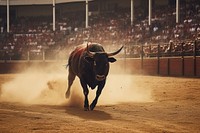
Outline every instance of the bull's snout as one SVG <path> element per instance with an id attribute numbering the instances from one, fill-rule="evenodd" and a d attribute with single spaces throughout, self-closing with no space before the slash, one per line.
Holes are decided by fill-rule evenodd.
<path id="1" fill-rule="evenodd" d="M 105 75 L 96 75 L 96 79 L 99 81 L 101 81 L 105 79 Z"/>

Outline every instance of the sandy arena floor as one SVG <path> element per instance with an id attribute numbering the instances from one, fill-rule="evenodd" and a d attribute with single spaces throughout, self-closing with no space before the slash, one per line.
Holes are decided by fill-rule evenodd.
<path id="1" fill-rule="evenodd" d="M 200 132 L 200 79 L 190 78 L 180 78 L 166 77 L 146 76 L 122 75 L 117 75 L 111 74 L 108 78 L 107 84 L 104 89 L 97 105 L 94 111 L 83 111 L 83 96 L 78 80 L 76 80 L 72 87 L 73 92 L 70 99 L 66 100 L 64 97 L 65 90 L 67 85 L 67 75 L 63 74 L 46 74 L 36 73 L 34 74 L 24 73 L 22 74 L 10 74 L 0 75 L 0 95 L 0 133 L 25 133 L 32 132 L 41 133 L 46 132 L 51 133 L 60 132 L 58 133 L 67 132 L 81 132 L 85 133 L 104 132 L 122 133 L 127 132 L 141 133 L 145 132 L 158 133 L 195 133 Z M 94 91 L 90 93 L 90 103 L 93 98 L 95 92 Z"/>

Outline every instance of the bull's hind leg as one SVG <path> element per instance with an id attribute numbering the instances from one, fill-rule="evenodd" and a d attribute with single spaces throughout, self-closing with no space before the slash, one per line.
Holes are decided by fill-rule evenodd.
<path id="1" fill-rule="evenodd" d="M 68 81 L 68 86 L 65 96 L 67 98 L 69 98 L 70 94 L 71 85 L 72 85 L 74 80 L 76 76 L 69 68 Z"/>

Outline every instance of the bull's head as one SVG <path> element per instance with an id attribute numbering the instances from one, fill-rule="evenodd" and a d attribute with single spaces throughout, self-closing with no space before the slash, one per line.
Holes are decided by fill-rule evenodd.
<path id="1" fill-rule="evenodd" d="M 101 81 L 105 79 L 108 74 L 109 68 L 109 62 L 112 63 L 116 61 L 116 59 L 111 56 L 113 56 L 117 54 L 122 50 L 123 46 L 118 50 L 114 52 L 110 53 L 102 52 L 93 52 L 89 51 L 88 44 L 87 46 L 87 53 L 89 56 L 85 59 L 88 61 L 92 63 L 93 63 L 93 69 L 95 76 L 96 80 Z"/>

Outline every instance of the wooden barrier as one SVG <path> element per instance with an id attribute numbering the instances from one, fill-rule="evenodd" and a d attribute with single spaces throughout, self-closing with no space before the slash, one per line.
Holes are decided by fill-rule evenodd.
<path id="1" fill-rule="evenodd" d="M 122 59 L 117 61 L 117 62 L 112 65 L 115 69 L 113 71 L 111 68 L 111 71 L 118 73 L 119 73 L 122 68 L 125 69 L 124 72 L 132 74 L 138 74 L 151 75 L 170 76 L 176 76 L 195 77 L 200 77 L 200 57 L 192 58 L 194 57 L 187 57 L 183 58 L 181 57 L 178 57 L 174 58 L 144 58 L 143 61 L 143 63 L 141 63 L 142 61 L 141 59 L 126 59 L 126 61 L 122 60 Z"/>
<path id="2" fill-rule="evenodd" d="M 137 59 L 131 58 L 124 59 L 122 58 L 118 59 L 117 62 L 111 64 L 111 69 L 109 70 L 115 73 L 121 73 L 138 74 L 151 75 L 172 76 L 179 76 L 196 77 L 200 77 L 200 57 L 192 58 L 194 57 L 186 57 L 184 58 L 178 57 L 174 58 L 145 58 L 142 60 L 138 58 Z M 33 61 L 35 62 L 27 61 L 9 61 L 7 62 L 0 62 L 0 73 L 19 73 L 33 66 L 37 66 L 44 67 L 44 68 L 50 65 L 57 65 L 57 69 L 59 67 L 65 67 L 63 66 L 66 62 L 65 61 L 61 62 L 55 61 Z"/>
<path id="3" fill-rule="evenodd" d="M 196 76 L 200 76 L 200 58 L 196 58 Z"/>
<path id="4" fill-rule="evenodd" d="M 180 58 L 170 58 L 169 62 L 170 61 L 169 70 L 169 72 L 170 70 L 169 75 L 174 76 L 183 76 L 182 71 L 182 59 Z"/>
<path id="5" fill-rule="evenodd" d="M 195 73 L 194 68 L 194 60 L 190 58 L 184 58 L 184 75 L 187 76 L 194 76 L 194 71 Z"/>
<path id="6" fill-rule="evenodd" d="M 162 58 L 164 59 L 160 59 L 160 63 L 159 67 L 160 67 L 159 71 L 159 75 L 161 75 L 165 76 L 169 75 L 169 68 L 168 70 L 169 64 L 169 59 L 167 58 Z"/>

